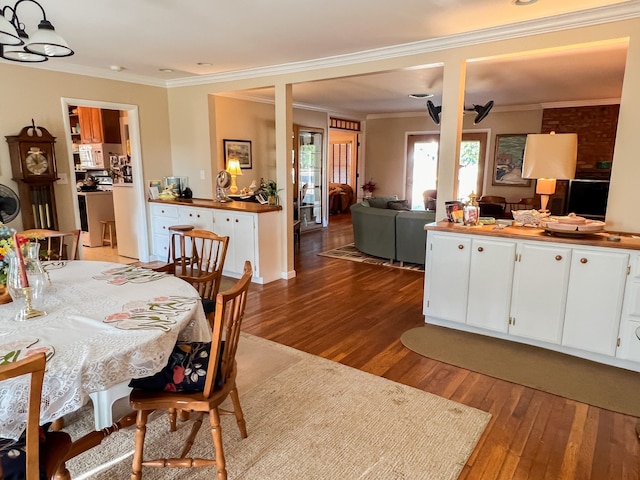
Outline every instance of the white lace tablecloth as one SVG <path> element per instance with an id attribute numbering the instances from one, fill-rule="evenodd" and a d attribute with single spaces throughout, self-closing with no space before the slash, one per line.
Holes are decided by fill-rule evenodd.
<path id="1" fill-rule="evenodd" d="M 122 264 L 92 261 L 69 261 L 65 262 L 43 262 L 52 282 L 46 288 L 45 306 L 46 316 L 16 322 L 17 307 L 14 302 L 0 306 L 0 364 L 9 363 L 35 352 L 46 351 L 48 359 L 44 382 L 41 409 L 41 424 L 52 421 L 78 409 L 86 402 L 89 394 L 106 389 L 130 379 L 152 375 L 164 367 L 177 340 L 210 341 L 211 333 L 197 292 L 189 283 L 172 276 Z M 0 436 L 17 438 L 25 428 L 26 416 L 20 411 L 27 402 L 27 378 L 0 382 Z"/>

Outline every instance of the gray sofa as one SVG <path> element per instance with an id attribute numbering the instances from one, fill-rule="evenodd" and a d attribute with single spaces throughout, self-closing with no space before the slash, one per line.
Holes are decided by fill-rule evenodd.
<path id="1" fill-rule="evenodd" d="M 383 197 L 381 198 L 371 199 L 352 205 L 350 209 L 351 213 L 354 236 L 354 242 L 357 249 L 364 253 L 402 263 L 406 262 L 425 265 L 426 235 L 424 225 L 435 221 L 435 211 L 412 211 L 398 210 L 387 208 L 388 202 L 395 200 L 395 197 Z"/>

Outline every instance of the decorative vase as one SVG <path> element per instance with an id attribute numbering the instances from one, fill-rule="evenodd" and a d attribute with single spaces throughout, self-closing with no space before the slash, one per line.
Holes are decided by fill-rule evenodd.
<path id="1" fill-rule="evenodd" d="M 271 205 L 277 205 L 277 198 L 275 195 L 271 195 L 269 196 L 268 197 L 268 204 Z"/>
<path id="2" fill-rule="evenodd" d="M 47 280 L 47 276 L 41 263 L 39 257 L 40 245 L 35 242 L 30 242 L 25 245 L 24 263 L 21 267 L 19 258 L 13 250 L 7 252 L 6 257 L 9 261 L 9 267 L 7 275 L 7 283 L 6 287 L 14 302 L 18 303 L 19 309 L 15 319 L 19 321 L 46 314 L 43 309 L 44 303 L 44 296 Z M 21 272 L 21 268 L 25 270 L 28 283 L 25 286 Z"/>

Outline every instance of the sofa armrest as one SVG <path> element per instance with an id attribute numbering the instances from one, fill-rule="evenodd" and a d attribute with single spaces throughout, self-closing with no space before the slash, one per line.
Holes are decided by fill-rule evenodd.
<path id="1" fill-rule="evenodd" d="M 395 259 L 396 245 L 396 219 L 397 211 L 364 206 L 360 204 L 355 204 L 351 206 L 351 212 L 354 237 L 354 242 L 357 249 L 364 253 L 375 256 L 391 260 Z"/>
<path id="2" fill-rule="evenodd" d="M 400 211 L 396 218 L 396 257 L 398 261 L 425 265 L 426 247 L 426 232 L 424 229 L 425 224 L 430 223 L 435 221 L 435 212 L 431 211 Z"/>

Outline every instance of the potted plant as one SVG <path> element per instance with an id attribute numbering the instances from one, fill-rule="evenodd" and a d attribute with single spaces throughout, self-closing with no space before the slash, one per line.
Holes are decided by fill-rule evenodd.
<path id="1" fill-rule="evenodd" d="M 277 183 L 273 180 L 267 180 L 264 190 L 268 198 L 269 205 L 276 205 L 279 203 L 277 194 L 279 190 L 277 187 Z"/>
<path id="2" fill-rule="evenodd" d="M 370 180 L 363 184 L 361 188 L 362 188 L 363 192 L 363 197 L 366 199 L 371 198 L 371 197 L 373 193 L 376 189 L 376 183 L 371 180 L 373 179 L 370 179 Z"/>

